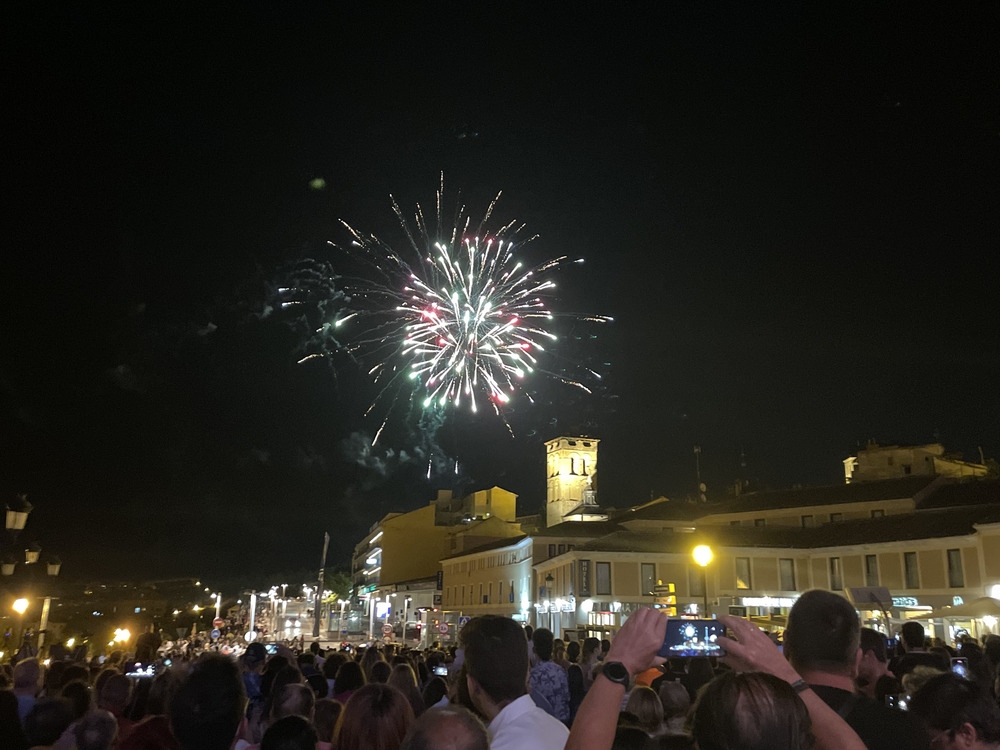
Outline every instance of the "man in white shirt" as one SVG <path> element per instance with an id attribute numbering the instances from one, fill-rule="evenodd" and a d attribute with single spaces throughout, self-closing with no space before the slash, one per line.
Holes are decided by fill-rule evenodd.
<path id="1" fill-rule="evenodd" d="M 562 750 L 568 737 L 568 730 L 562 723 L 537 707 L 528 694 L 529 665 L 523 630 L 518 623 L 508 618 L 494 615 L 485 615 L 471 619 L 461 631 L 461 641 L 465 651 L 465 664 L 467 684 L 470 696 L 477 709 L 489 720 L 490 750 Z"/>

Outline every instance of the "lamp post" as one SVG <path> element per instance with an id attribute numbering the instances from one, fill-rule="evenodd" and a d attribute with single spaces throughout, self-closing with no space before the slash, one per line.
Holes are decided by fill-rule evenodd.
<path id="1" fill-rule="evenodd" d="M 406 637 L 406 627 L 408 607 L 409 604 L 412 599 L 413 598 L 409 596 L 405 596 L 403 602 L 402 632 L 401 639 L 405 645 Z"/>
<path id="2" fill-rule="evenodd" d="M 713 556 L 711 548 L 706 545 L 697 545 L 693 551 L 693 557 L 695 561 L 702 568 L 702 578 L 705 610 L 703 615 L 707 618 L 709 606 L 708 601 L 707 578 L 707 566 L 711 563 Z"/>
<path id="3" fill-rule="evenodd" d="M 553 618 L 552 613 L 552 589 L 554 581 L 554 578 L 551 573 L 548 573 L 545 578 L 545 587 L 546 599 L 545 599 L 548 611 L 548 621 L 549 629 L 552 630 L 552 622 Z"/>

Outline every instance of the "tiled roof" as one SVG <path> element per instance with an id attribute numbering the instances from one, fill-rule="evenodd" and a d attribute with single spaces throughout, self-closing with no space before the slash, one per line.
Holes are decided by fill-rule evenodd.
<path id="1" fill-rule="evenodd" d="M 653 504 L 632 512 L 626 511 L 615 518 L 622 523 L 634 520 L 692 520 L 710 515 L 863 502 L 875 502 L 894 499 L 913 498 L 925 490 L 938 478 L 933 476 L 904 477 L 904 478 L 796 489 L 767 491 L 748 494 L 722 502 L 695 504 L 667 501 Z"/>
<path id="2" fill-rule="evenodd" d="M 551 527 L 539 529 L 534 536 L 543 537 L 584 537 L 595 538 L 611 533 L 620 529 L 619 525 L 611 521 L 567 521 Z"/>
<path id="3" fill-rule="evenodd" d="M 1000 481 L 993 479 L 966 479 L 968 480 L 951 481 L 938 484 L 918 504 L 917 508 L 950 508 L 1000 503 Z"/>
<path id="4" fill-rule="evenodd" d="M 518 536 L 496 540 L 470 549 L 459 552 L 441 559 L 447 560 L 488 551 L 495 549 L 499 549 L 517 544 L 526 539 L 529 535 Z"/>

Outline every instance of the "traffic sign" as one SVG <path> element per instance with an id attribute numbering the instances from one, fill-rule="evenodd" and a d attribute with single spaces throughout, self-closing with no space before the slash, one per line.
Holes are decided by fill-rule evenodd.
<path id="1" fill-rule="evenodd" d="M 449 629 L 449 623 L 445 622 L 438 623 L 437 629 L 439 633 L 444 634 L 448 633 Z"/>
<path id="2" fill-rule="evenodd" d="M 382 627 L 382 633 L 386 635 L 390 635 L 393 631 L 393 627 L 389 624 L 384 624 Z"/>
<path id="3" fill-rule="evenodd" d="M 459 629 L 465 626 L 469 621 L 472 618 L 468 616 L 463 616 L 458 618 L 458 625 Z"/>
<path id="4" fill-rule="evenodd" d="M 213 621 L 213 627 L 216 629 L 221 629 L 225 623 L 222 618 L 215 618 Z"/>
<path id="5" fill-rule="evenodd" d="M 211 631 L 211 636 L 212 640 L 217 640 L 219 639 L 221 635 L 221 631 L 217 628 Z"/>

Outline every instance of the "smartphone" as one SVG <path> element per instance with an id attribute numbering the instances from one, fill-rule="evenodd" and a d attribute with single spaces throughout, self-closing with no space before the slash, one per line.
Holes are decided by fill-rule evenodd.
<path id="1" fill-rule="evenodd" d="M 951 659 L 951 671 L 963 678 L 968 679 L 968 669 L 967 658 L 963 657 L 955 657 Z"/>
<path id="2" fill-rule="evenodd" d="M 657 654 L 663 657 L 725 656 L 725 652 L 717 638 L 726 635 L 725 626 L 717 620 L 705 619 L 669 619 L 664 640 Z"/>
<path id="3" fill-rule="evenodd" d="M 272 655 L 277 653 L 277 644 L 265 644 L 265 650 L 267 654 Z"/>
<path id="4" fill-rule="evenodd" d="M 438 666 L 433 669 L 435 675 L 444 676 L 448 676 L 448 670 L 446 666 Z"/>

